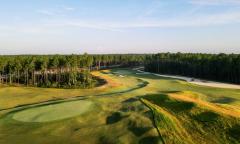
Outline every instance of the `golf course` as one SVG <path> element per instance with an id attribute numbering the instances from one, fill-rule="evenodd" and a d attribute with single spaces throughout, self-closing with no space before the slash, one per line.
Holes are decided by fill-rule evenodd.
<path id="1" fill-rule="evenodd" d="M 240 144 L 240 0 L 6 0 L 0 2 L 0 144 Z"/>
<path id="2" fill-rule="evenodd" d="M 240 143 L 240 89 L 219 88 L 200 85 L 195 84 L 179 79 L 158 76 L 151 73 L 140 72 L 132 68 L 115 68 L 106 70 L 92 71 L 91 74 L 107 81 L 104 84 L 90 88 L 84 89 L 71 89 L 30 87 L 1 85 L 0 92 L 0 144 L 7 144 L 80 144 L 98 143 L 105 144 L 201 144 L 236 144 Z"/>

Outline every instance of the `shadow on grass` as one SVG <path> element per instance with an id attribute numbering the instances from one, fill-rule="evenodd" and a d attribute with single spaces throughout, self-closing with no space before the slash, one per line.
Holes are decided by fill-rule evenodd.
<path id="1" fill-rule="evenodd" d="M 231 137 L 238 141 L 240 144 L 240 124 L 236 124 L 238 125 L 235 125 L 231 128 L 228 130 L 227 134 Z"/>
<path id="2" fill-rule="evenodd" d="M 77 96 L 69 98 L 61 99 L 63 98 L 57 98 L 50 100 L 39 102 L 28 104 L 24 104 L 13 107 L 2 109 L 0 109 L 0 111 L 10 110 L 13 109 L 13 110 L 5 114 L 5 115 L 19 111 L 26 109 L 35 107 L 48 105 L 51 104 L 55 104 L 69 101 L 80 100 L 86 99 L 91 96 L 110 96 L 122 94 L 136 90 L 144 87 L 148 85 L 149 83 L 146 81 L 139 79 L 138 78 L 139 83 L 135 87 L 127 89 L 128 90 L 123 90 L 115 92 L 106 93 L 94 95 L 87 95 Z"/>
<path id="3" fill-rule="evenodd" d="M 170 90 L 168 91 L 160 91 L 160 93 L 164 93 L 168 94 L 181 92 L 182 91 L 178 91 L 174 90 L 176 91 Z"/>
<path id="4" fill-rule="evenodd" d="M 123 101 L 122 103 L 129 103 L 138 101 L 138 99 L 136 98 L 130 98 L 128 99 Z"/>
<path id="5" fill-rule="evenodd" d="M 181 112 L 188 111 L 197 106 L 196 105 L 196 104 L 192 102 L 188 102 L 176 100 L 169 97 L 168 95 L 164 94 L 154 94 L 150 95 L 143 96 L 141 97 L 161 107 L 163 107 L 171 111 L 176 112 Z"/>
<path id="6" fill-rule="evenodd" d="M 119 140 L 113 137 L 107 136 L 101 136 L 99 139 L 99 144 L 115 144 L 119 143 Z"/>
<path id="7" fill-rule="evenodd" d="M 168 77 L 170 78 L 166 77 L 163 77 L 154 75 L 150 73 L 148 74 L 143 74 L 145 73 L 141 74 L 140 73 L 138 74 L 133 74 L 133 76 L 140 78 L 150 79 L 155 80 L 177 80 L 173 78 L 172 78 Z"/>
<path id="8" fill-rule="evenodd" d="M 215 100 L 211 101 L 211 102 L 215 103 L 228 104 L 232 103 L 236 101 L 237 101 L 237 99 L 226 97 L 221 97 L 223 98 L 219 98 Z"/>
<path id="9" fill-rule="evenodd" d="M 128 130 L 132 132 L 135 136 L 141 136 L 142 135 L 151 129 L 153 128 L 151 127 L 147 127 L 143 126 L 140 124 L 139 124 L 135 121 L 131 121 L 133 120 L 129 121 L 128 126 Z"/>
<path id="10" fill-rule="evenodd" d="M 141 139 L 140 138 L 139 144 L 158 144 L 162 143 L 161 139 L 157 136 L 148 136 L 150 137 L 145 137 Z"/>
<path id="11" fill-rule="evenodd" d="M 120 107 L 120 111 L 125 112 L 136 111 L 140 112 L 144 110 L 145 110 L 146 107 L 143 105 L 142 104 L 139 100 L 138 98 L 130 98 L 128 99 L 123 101 L 122 104 L 123 104 L 121 108 Z"/>
<path id="12" fill-rule="evenodd" d="M 213 122 L 217 121 L 220 115 L 216 113 L 209 111 L 205 112 L 203 112 L 199 114 L 194 116 L 194 117 L 197 121 L 204 122 Z"/>
<path id="13" fill-rule="evenodd" d="M 106 118 L 106 124 L 112 124 L 116 123 L 120 121 L 124 118 L 128 116 L 127 115 L 123 115 L 123 113 L 119 112 L 114 112 L 114 113 Z"/>
<path id="14" fill-rule="evenodd" d="M 142 88 L 148 85 L 149 83 L 146 81 L 144 81 L 140 79 L 137 80 L 140 82 L 136 87 L 134 87 L 126 90 L 118 91 L 120 92 L 115 92 L 104 94 L 94 95 L 97 96 L 103 96 L 114 95 L 121 94 L 134 91 L 135 90 Z"/>
<path id="15" fill-rule="evenodd" d="M 51 100 L 44 102 L 29 104 L 25 104 L 14 107 L 15 109 L 16 107 L 16 109 L 9 112 L 4 115 L 6 115 L 18 112 L 26 109 L 35 108 L 42 107 L 50 105 L 54 105 L 64 103 L 75 101 L 76 101 L 76 99 L 67 99 L 69 100 L 61 99 L 54 99 L 52 100 Z M 83 97 L 79 97 L 77 100 L 85 100 L 88 98 Z"/>

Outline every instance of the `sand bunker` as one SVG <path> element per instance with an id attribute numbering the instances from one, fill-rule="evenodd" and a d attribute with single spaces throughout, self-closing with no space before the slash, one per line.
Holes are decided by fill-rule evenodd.
<path id="1" fill-rule="evenodd" d="M 45 106 L 41 106 L 24 110 L 16 113 L 13 115 L 13 119 L 20 121 L 27 122 L 48 122 L 52 121 L 59 120 L 76 116 L 83 114 L 89 111 L 90 111 L 91 107 L 93 104 L 91 101 L 81 100 L 78 101 L 66 102 L 58 104 L 54 104 Z"/>

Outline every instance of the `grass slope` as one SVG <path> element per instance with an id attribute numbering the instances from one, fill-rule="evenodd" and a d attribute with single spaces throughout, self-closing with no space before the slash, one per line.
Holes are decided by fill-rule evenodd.
<path id="1" fill-rule="evenodd" d="M 108 84 L 91 89 L 52 89 L 17 87 L 0 87 L 0 143 L 9 144 L 28 144 L 32 143 L 37 144 L 50 144 L 54 143 L 63 144 L 69 143 L 73 144 L 77 143 L 86 144 L 92 143 L 107 144 L 174 144 L 172 143 L 193 144 L 203 143 L 210 144 L 219 144 L 224 143 L 236 144 L 240 143 L 240 117 L 240 90 L 225 89 L 208 87 L 195 85 L 179 80 L 168 78 L 164 78 L 148 74 L 136 74 L 136 71 L 129 69 L 112 69 L 92 73 L 106 80 Z"/>
<path id="2" fill-rule="evenodd" d="M 186 96 L 182 91 L 181 93 L 159 94 L 147 95 L 143 97 L 143 102 L 151 108 L 154 114 L 156 125 L 161 135 L 166 143 L 181 143 L 185 144 L 196 143 L 194 144 L 202 143 L 215 144 L 220 143 L 224 144 L 229 143 L 240 143 L 240 134 L 238 129 L 240 124 L 239 111 L 230 110 L 227 108 L 206 102 L 198 99 L 196 101 L 195 95 L 191 96 L 188 91 Z"/>

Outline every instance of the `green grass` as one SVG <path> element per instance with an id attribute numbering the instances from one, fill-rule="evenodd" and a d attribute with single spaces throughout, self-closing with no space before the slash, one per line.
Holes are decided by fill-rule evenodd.
<path id="1" fill-rule="evenodd" d="M 225 143 L 239 143 L 240 138 L 237 130 L 240 123 L 240 119 L 230 116 L 214 111 L 208 107 L 205 107 L 197 102 L 192 104 L 188 102 L 175 99 L 168 95 L 158 94 L 153 95 L 147 95 L 143 97 L 143 101 L 146 105 L 152 109 L 154 115 L 154 119 L 157 127 L 165 143 L 187 143 L 185 144 L 194 143 L 196 144 L 201 143 L 207 143 L 211 144 L 220 143 L 224 144 Z"/>
<path id="2" fill-rule="evenodd" d="M 189 137 L 179 123 L 176 118 L 166 111 L 160 107 L 159 107 L 144 99 L 141 100 L 152 110 L 154 117 L 155 124 L 160 134 L 161 139 L 162 137 L 162 142 L 165 143 L 177 143 L 181 144 L 188 143 L 193 143 L 189 138 Z"/>
<path id="3" fill-rule="evenodd" d="M 78 101 L 66 102 L 58 104 L 51 104 L 46 106 L 46 105 L 28 109 L 26 110 L 15 113 L 12 118 L 15 120 L 25 122 L 48 122 L 52 121 L 59 120 L 72 117 L 83 114 L 87 112 L 91 111 L 93 103 L 93 102 L 85 100 L 80 100 Z"/>
<path id="4" fill-rule="evenodd" d="M 188 144 L 194 143 L 223 144 L 227 143 L 236 144 L 240 143 L 239 135 L 240 123 L 239 115 L 240 107 L 240 90 L 214 88 L 194 85 L 180 80 L 159 77 L 149 74 L 136 74 L 136 71 L 129 69 L 115 69 L 96 72 L 93 74 L 107 80 L 107 84 L 103 86 L 90 89 L 52 89 L 21 87 L 0 87 L 0 143 L 7 144 L 43 144 L 41 143 L 50 144 L 54 143 L 63 144 L 69 143 L 94 144 L 129 144 L 173 144 L 177 143 Z"/>
<path id="5" fill-rule="evenodd" d="M 107 80 L 108 84 L 98 87 L 91 89 L 66 89 L 44 88 L 22 87 L 0 87 L 0 110 L 11 108 L 23 105 L 36 103 L 43 102 L 51 100 L 65 99 L 68 98 L 77 97 L 81 97 L 97 95 L 101 95 L 112 94 L 137 88 L 139 87 L 138 84 L 141 83 L 138 79 L 129 77 L 127 78 L 121 78 L 118 76 L 113 75 L 103 74 L 99 72 L 94 72 L 95 74 L 96 75 Z"/>

